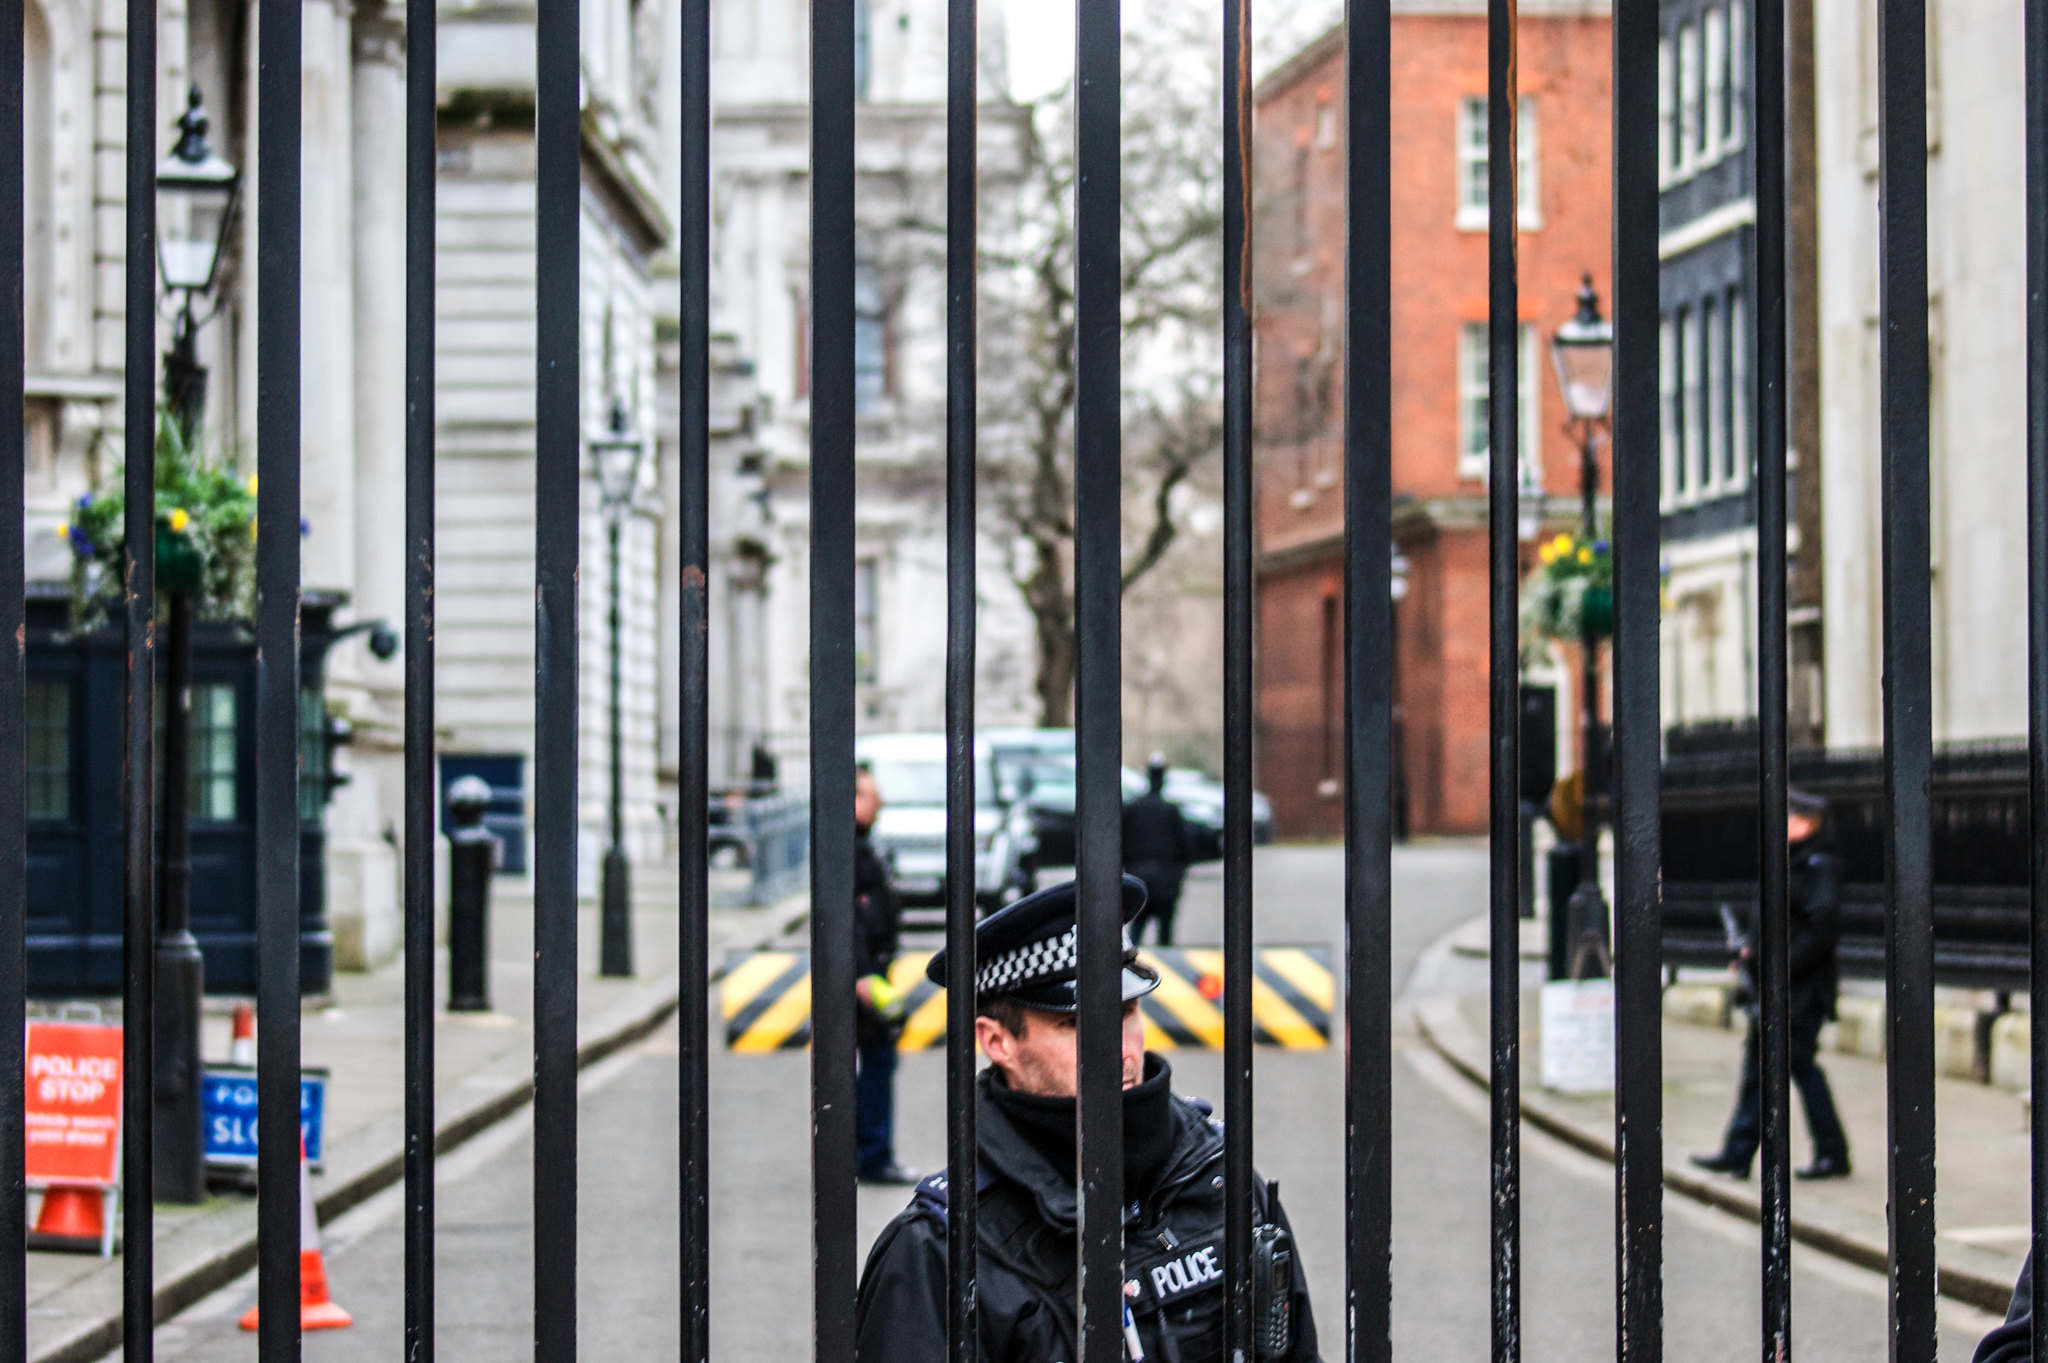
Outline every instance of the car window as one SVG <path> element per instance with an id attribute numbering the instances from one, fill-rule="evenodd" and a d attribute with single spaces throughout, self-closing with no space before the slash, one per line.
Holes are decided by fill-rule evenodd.
<path id="1" fill-rule="evenodd" d="M 868 763 L 886 804 L 926 806 L 943 806 L 947 800 L 945 764 L 941 760 L 871 759 Z M 984 805 L 996 804 L 996 785 L 987 759 L 978 762 L 975 781 L 977 803 Z"/>

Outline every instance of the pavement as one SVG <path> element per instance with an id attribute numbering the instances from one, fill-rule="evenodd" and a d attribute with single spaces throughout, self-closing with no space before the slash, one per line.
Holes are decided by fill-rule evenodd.
<path id="1" fill-rule="evenodd" d="M 302 1061 L 329 1069 L 326 1168 L 311 1180 L 321 1221 L 326 1224 L 403 1179 L 403 966 L 395 961 L 370 973 L 338 973 L 330 998 L 310 1004 L 302 1019 Z M 520 1111 L 532 1095 L 532 902 L 499 885 L 493 904 L 490 934 L 492 1013 L 446 1013 L 446 947 L 436 950 L 436 1145 L 444 1155 Z M 617 981 L 596 976 L 598 926 L 595 906 L 582 908 L 580 918 L 578 1025 L 579 1065 L 589 1066 L 649 1035 L 673 1014 L 679 996 L 677 903 L 672 870 L 652 866 L 642 870 L 635 908 L 636 977 Z M 157 1318 L 163 1321 L 243 1274 L 256 1263 L 255 1198 L 228 1191 L 194 1207 L 158 1205 L 153 1224 Z M 120 1341 L 122 1258 L 31 1251 L 29 1349 L 31 1363 L 70 1363 L 100 1357 Z M 711 956 L 770 937 L 802 904 L 713 911 Z M 228 1000 L 210 1000 L 201 1043 L 207 1058 L 224 1058 L 229 1044 Z"/>
<path id="2" fill-rule="evenodd" d="M 2029 1185 L 2029 1139 L 2023 1100 L 2012 1091 L 1962 1079 L 1936 1079 L 1938 1257 L 1941 1293 L 1984 1310 L 2004 1313 L 2029 1243 L 2024 1191 Z M 1886 1068 L 1883 1062 L 1829 1051 L 1821 1057 L 1852 1145 L 1853 1176 L 1839 1181 L 1795 1182 L 1791 1206 L 1795 1239 L 1860 1266 L 1882 1272 L 1888 1261 L 1886 1199 Z M 1759 1217 L 1759 1182 L 1703 1173 L 1686 1162 L 1687 1153 L 1719 1150 L 1740 1066 L 1744 1032 L 1667 1020 L 1663 1026 L 1665 1186 L 1670 1191 L 1753 1221 Z M 1611 1095 L 1565 1095 L 1541 1088 L 1537 993 L 1531 981 L 1522 993 L 1523 1112 L 1526 1122 L 1602 1159 L 1612 1160 L 1615 1123 Z M 1433 1049 L 1467 1080 L 1484 1088 L 1490 1068 L 1487 1040 L 1489 1002 L 1484 993 L 1465 992 L 1428 998 L 1415 1008 L 1420 1031 Z M 1794 1167 L 1810 1158 L 1803 1116 L 1795 1118 Z M 1454 948 L 1464 952 L 1484 935 L 1468 930 L 1457 935 Z"/>

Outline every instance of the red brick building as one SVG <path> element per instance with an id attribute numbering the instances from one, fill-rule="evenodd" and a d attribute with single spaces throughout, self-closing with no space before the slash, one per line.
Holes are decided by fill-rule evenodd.
<path id="1" fill-rule="evenodd" d="M 1393 22 L 1393 476 L 1396 542 L 1406 565 L 1395 603 L 1397 766 L 1404 780 L 1408 826 L 1415 832 L 1474 833 L 1487 829 L 1487 400 L 1486 20 L 1483 11 L 1454 0 L 1400 7 Z M 1343 36 L 1340 28 L 1312 44 L 1263 82 L 1257 94 L 1257 354 L 1259 787 L 1271 797 L 1281 836 L 1333 836 L 1341 833 L 1342 692 Z M 1548 354 L 1549 333 L 1571 314 L 1583 270 L 1606 299 L 1610 256 L 1610 26 L 1605 5 L 1537 2 L 1520 7 L 1522 430 L 1525 535 L 1576 521 L 1579 453 L 1567 434 Z M 1552 670 L 1562 716 L 1575 713 L 1571 659 Z M 1570 733 L 1560 733 L 1560 766 L 1569 768 Z"/>

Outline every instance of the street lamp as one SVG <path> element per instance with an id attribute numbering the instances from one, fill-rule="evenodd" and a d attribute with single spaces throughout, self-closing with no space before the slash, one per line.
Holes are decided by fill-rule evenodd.
<path id="1" fill-rule="evenodd" d="M 1598 450 L 1605 434 L 1612 398 L 1613 328 L 1601 315 L 1590 272 L 1583 276 L 1575 315 L 1559 327 L 1551 342 L 1552 359 L 1571 428 L 1580 445 L 1582 539 L 1591 544 L 1596 538 Z M 1573 976 L 1581 978 L 1581 966 L 1589 949 L 1605 970 L 1607 913 L 1599 878 L 1600 823 L 1597 812 L 1601 781 L 1597 764 L 1598 690 L 1597 636 L 1590 624 L 1582 623 L 1581 843 L 1579 879 L 1567 905 L 1567 950 Z"/>
<path id="2" fill-rule="evenodd" d="M 178 297 L 171 350 L 165 357 L 165 388 L 167 403 L 189 440 L 196 438 L 204 400 L 206 372 L 196 359 L 196 329 L 211 317 L 194 317 L 194 302 L 213 291 L 238 192 L 239 171 L 211 149 L 200 89 L 195 83 L 189 91 L 187 108 L 177 122 L 179 139 L 156 172 L 159 265 L 167 293 Z"/>
<path id="3" fill-rule="evenodd" d="M 609 677 L 609 842 L 602 868 L 600 970 L 603 976 L 627 977 L 633 975 L 629 861 L 623 844 L 622 685 L 621 638 L 621 532 L 639 481 L 646 443 L 632 431 L 626 402 L 614 398 L 607 434 L 589 440 L 606 525 L 609 561 L 608 591 Z"/>
<path id="4" fill-rule="evenodd" d="M 156 585 L 168 600 L 163 727 L 163 786 L 155 964 L 157 1011 L 153 1160 L 157 1200 L 193 1204 L 206 1196 L 200 1061 L 200 1022 L 204 983 L 203 957 L 189 926 L 190 863 L 189 822 L 190 775 L 189 706 L 193 593 L 200 587 L 200 561 L 188 543 L 167 526 L 158 526 L 155 545 Z M 236 197 L 239 172 L 210 149 L 199 87 L 193 85 L 178 126 L 179 140 L 157 170 L 158 256 L 167 299 L 176 301 L 172 346 L 163 359 L 167 415 L 187 451 L 198 446 L 208 372 L 197 358 L 195 333 L 213 314 L 195 315 L 195 303 L 213 292 Z"/>

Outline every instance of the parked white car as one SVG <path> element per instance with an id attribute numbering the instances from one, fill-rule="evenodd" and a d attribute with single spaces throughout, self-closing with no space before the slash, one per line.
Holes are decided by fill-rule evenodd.
<path id="1" fill-rule="evenodd" d="M 873 773 L 885 803 L 872 834 L 875 850 L 891 868 L 894 884 L 907 904 L 943 903 L 945 892 L 946 852 L 946 745 L 943 733 L 872 735 L 856 742 L 856 759 Z M 1031 867 L 1036 844 L 1029 810 L 1021 804 L 1001 804 L 987 744 L 975 742 L 975 895 L 984 910 L 1005 905 L 1036 887 Z"/>

